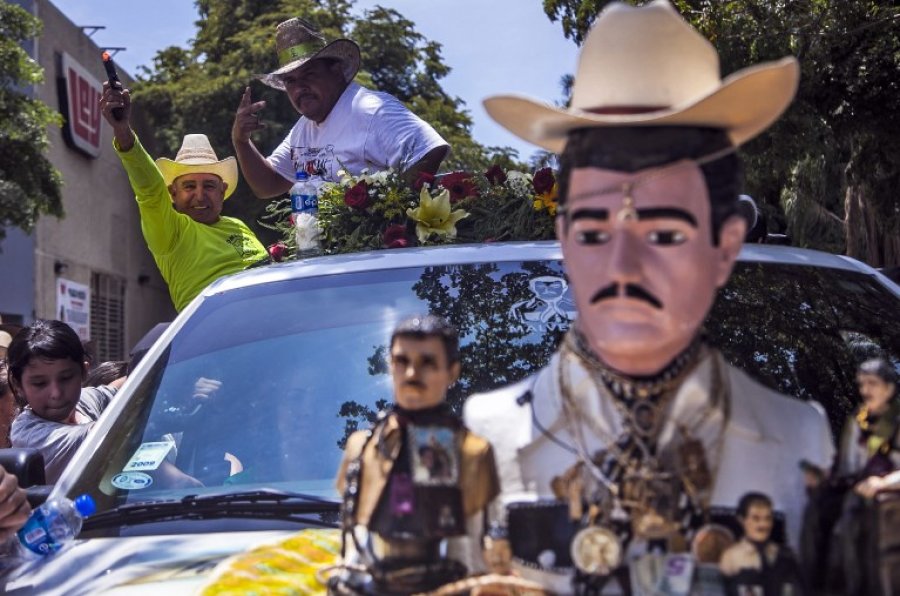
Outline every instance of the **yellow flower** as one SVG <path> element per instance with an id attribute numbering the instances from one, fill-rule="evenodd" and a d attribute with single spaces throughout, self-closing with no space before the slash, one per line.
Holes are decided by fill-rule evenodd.
<path id="1" fill-rule="evenodd" d="M 555 216 L 557 208 L 558 187 L 555 182 L 552 189 L 548 192 L 542 194 L 536 195 L 533 204 L 534 210 L 539 211 L 546 208 L 551 216 Z"/>
<path id="2" fill-rule="evenodd" d="M 456 236 L 457 231 L 455 226 L 458 221 L 469 216 L 469 212 L 459 209 L 451 212 L 449 196 L 449 191 L 445 189 L 433 199 L 427 189 L 423 186 L 420 195 L 420 204 L 416 209 L 408 208 L 406 212 L 409 217 L 417 222 L 416 231 L 419 241 L 425 243 L 431 234 L 435 234 L 452 238 Z"/>

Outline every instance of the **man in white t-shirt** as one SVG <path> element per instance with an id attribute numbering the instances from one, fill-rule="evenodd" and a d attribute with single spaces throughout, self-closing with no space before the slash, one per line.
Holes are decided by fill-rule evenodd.
<path id="1" fill-rule="evenodd" d="M 232 131 L 232 139 L 241 168 L 254 193 L 261 198 L 269 198 L 288 192 L 299 170 L 312 171 L 326 180 L 338 181 L 338 170 L 344 169 L 355 175 L 365 168 L 372 172 L 392 167 L 405 173 L 407 180 L 414 181 L 420 172 L 434 174 L 449 150 L 449 145 L 432 127 L 407 109 L 401 102 L 389 94 L 372 91 L 352 81 L 360 65 L 360 50 L 356 43 L 346 38 L 328 42 L 308 23 L 296 17 L 279 24 L 276 29 L 276 48 L 281 68 L 259 78 L 266 84 L 287 93 L 293 106 L 302 115 L 280 145 L 266 159 L 249 138 L 253 132 L 262 128 L 258 116 L 266 101 L 251 102 L 249 87 L 245 91 L 237 111 Z"/>

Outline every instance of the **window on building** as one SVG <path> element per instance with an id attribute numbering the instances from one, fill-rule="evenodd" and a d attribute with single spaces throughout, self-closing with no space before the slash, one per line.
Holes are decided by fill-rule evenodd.
<path id="1" fill-rule="evenodd" d="M 98 362 L 125 359 L 126 352 L 125 345 L 125 314 L 124 310 L 125 302 L 125 279 L 114 276 L 93 272 L 91 280 L 91 339 L 94 355 Z"/>

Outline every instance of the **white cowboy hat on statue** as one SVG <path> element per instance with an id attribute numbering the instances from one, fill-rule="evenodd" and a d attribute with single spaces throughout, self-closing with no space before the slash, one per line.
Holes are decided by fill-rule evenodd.
<path id="1" fill-rule="evenodd" d="M 723 80 L 720 75 L 718 54 L 712 44 L 689 25 L 667 0 L 657 0 L 641 7 L 633 7 L 619 2 L 608 5 L 599 16 L 585 39 L 573 85 L 571 108 L 562 108 L 524 96 L 500 95 L 487 98 L 483 104 L 492 118 L 518 136 L 550 151 L 561 153 L 569 130 L 609 126 L 678 125 L 707 126 L 726 130 L 733 145 L 738 146 L 762 132 L 784 112 L 796 93 L 799 77 L 799 65 L 793 57 L 760 64 L 735 72 Z"/>

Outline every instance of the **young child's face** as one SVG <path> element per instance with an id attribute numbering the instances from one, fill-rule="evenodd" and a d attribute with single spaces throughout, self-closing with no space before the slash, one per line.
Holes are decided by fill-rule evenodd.
<path id="1" fill-rule="evenodd" d="M 72 422 L 70 418 L 80 398 L 81 386 L 85 371 L 84 365 L 69 359 L 54 359 L 32 358 L 23 371 L 20 384 L 17 388 L 36 415 L 48 420 L 58 422 Z"/>

